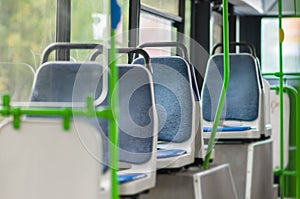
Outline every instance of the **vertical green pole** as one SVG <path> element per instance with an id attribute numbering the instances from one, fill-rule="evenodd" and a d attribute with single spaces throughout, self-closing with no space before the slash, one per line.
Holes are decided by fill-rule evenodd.
<path id="1" fill-rule="evenodd" d="M 229 82 L 230 70 L 229 50 L 229 46 L 228 25 L 228 0 L 224 0 L 222 1 L 223 7 L 223 37 L 224 61 L 224 71 L 223 84 L 217 108 L 216 114 L 215 116 L 213 125 L 210 138 L 208 145 L 207 153 L 205 157 L 204 164 L 204 168 L 207 169 L 209 168 L 209 162 L 215 140 L 217 129 L 222 111 L 228 87 Z"/>
<path id="2" fill-rule="evenodd" d="M 109 92 L 108 96 L 109 106 L 112 112 L 114 117 L 109 118 L 109 138 L 110 142 L 109 147 L 109 152 L 111 172 L 112 187 L 111 188 L 111 198 L 114 199 L 118 199 L 119 197 L 118 183 L 117 179 L 118 163 L 118 128 L 117 124 L 118 112 L 118 92 L 117 87 L 118 71 L 116 67 L 116 61 L 115 56 L 116 58 L 115 39 L 115 30 L 111 30 L 111 48 L 109 52 L 109 87 Z"/>
<path id="3" fill-rule="evenodd" d="M 118 154 L 118 126 L 117 121 L 119 116 L 118 97 L 118 88 L 117 84 L 118 78 L 118 70 L 116 66 L 116 50 L 115 35 L 115 31 L 120 20 L 121 15 L 121 11 L 116 0 L 110 0 L 110 27 L 111 25 L 110 32 L 110 38 L 109 63 L 109 80 L 108 101 L 109 107 L 112 112 L 113 117 L 109 118 L 109 156 L 111 172 L 111 199 L 119 199 L 119 187 L 117 178 L 118 164 L 119 155 Z"/>
<path id="4" fill-rule="evenodd" d="M 282 27 L 282 0 L 278 0 L 278 18 L 279 38 L 279 76 L 280 80 L 279 85 L 280 105 L 280 171 L 281 169 L 280 176 L 280 177 L 281 198 L 283 199 L 285 195 L 285 191 L 284 174 L 284 138 L 283 119 L 283 66 L 282 45 L 284 38 L 284 33 Z"/>

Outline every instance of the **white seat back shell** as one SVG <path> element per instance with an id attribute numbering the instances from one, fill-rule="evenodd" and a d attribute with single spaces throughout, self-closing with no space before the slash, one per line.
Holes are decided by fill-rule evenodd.
<path id="1" fill-rule="evenodd" d="M 11 122 L 5 123 L 0 129 L 0 198 L 13 199 L 64 199 L 68 198 L 77 199 L 81 199 L 85 198 L 94 199 L 99 198 L 100 192 L 99 187 L 101 175 L 101 165 L 99 161 L 101 152 L 101 142 L 99 134 L 95 128 L 78 120 L 71 122 L 69 131 L 63 131 L 62 122 L 60 119 L 28 119 L 21 122 L 21 128 L 18 130 L 14 129 Z"/>

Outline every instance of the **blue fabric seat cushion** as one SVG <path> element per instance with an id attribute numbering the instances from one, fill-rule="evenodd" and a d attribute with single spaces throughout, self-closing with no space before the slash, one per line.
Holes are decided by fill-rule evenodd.
<path id="1" fill-rule="evenodd" d="M 237 131 L 244 131 L 249 130 L 252 128 L 249 126 L 240 126 L 236 127 L 221 127 L 217 128 L 217 132 L 222 132 Z M 203 132 L 210 132 L 212 131 L 212 127 L 203 127 Z"/>
<path id="2" fill-rule="evenodd" d="M 187 153 L 185 150 L 178 149 L 174 149 L 170 150 L 160 149 L 162 150 L 157 150 L 157 157 L 158 159 L 167 158 L 180 156 Z"/>
<path id="3" fill-rule="evenodd" d="M 144 173 L 131 173 L 129 174 L 118 174 L 117 179 L 120 185 L 121 184 L 128 182 L 134 181 L 139 179 L 144 178 L 148 175 Z"/>

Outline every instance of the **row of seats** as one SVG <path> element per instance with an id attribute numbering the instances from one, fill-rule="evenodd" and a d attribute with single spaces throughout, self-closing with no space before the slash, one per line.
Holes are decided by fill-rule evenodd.
<path id="1" fill-rule="evenodd" d="M 259 63 L 254 53 L 229 53 L 230 67 L 230 71 L 228 88 L 217 132 L 215 151 L 215 164 L 229 163 L 231 168 L 234 183 L 238 198 L 272 198 L 274 194 L 273 188 L 272 155 L 272 141 L 270 138 L 272 129 L 270 121 L 270 90 L 268 82 L 262 78 Z M 204 138 L 210 138 L 211 134 L 211 129 L 223 84 L 224 72 L 223 54 L 215 54 L 210 57 L 204 81 L 204 86 L 202 90 L 201 96 L 203 112 Z M 248 48 L 248 44 L 236 43 L 232 45 L 246 45 Z"/>
<path id="2" fill-rule="evenodd" d="M 196 158 L 202 159 L 204 155 L 204 144 L 202 136 L 209 138 L 210 123 L 213 119 L 221 88 L 223 69 L 222 55 L 213 55 L 209 62 L 201 95 L 201 104 L 195 76 L 194 68 L 185 58 L 174 56 L 151 58 L 150 70 L 145 67 L 145 61 L 142 57 L 135 60 L 132 65 L 118 65 L 119 77 L 118 88 L 120 115 L 118 123 L 119 127 L 119 152 L 120 170 L 118 174 L 121 196 L 132 196 L 153 188 L 155 184 L 157 169 L 167 169 L 182 168 L 193 163 Z M 91 194 L 89 198 L 109 197 L 110 172 L 108 144 L 108 121 L 96 117 L 88 118 L 74 117 L 72 123 L 70 132 L 62 132 L 60 123 L 57 118 L 38 118 L 27 116 L 22 124 L 21 133 L 14 130 L 8 122 L 1 129 L 1 142 L 9 143 L 1 145 L 1 157 L 5 157 L 5 169 L 14 172 L 5 172 L 0 175 L 5 179 L 13 179 L 8 183 L 1 182 L 4 192 L 3 198 L 45 198 L 43 194 L 51 192 L 46 198 L 83 198 L 81 194 L 87 191 Z M 231 75 L 225 108 L 221 120 L 220 131 L 228 131 L 219 134 L 221 139 L 257 139 L 270 136 L 270 128 L 268 114 L 268 85 L 260 79 L 260 71 L 255 58 L 248 54 L 230 55 L 231 65 Z M 79 108 L 87 95 L 95 98 L 95 108 L 99 108 L 107 105 L 107 69 L 97 62 L 46 62 L 39 69 L 36 74 L 30 99 L 32 107 L 37 102 L 45 103 L 50 106 Z M 25 171 L 28 175 L 19 181 L 21 173 Z M 15 140 L 19 140 L 17 145 L 11 145 Z M 202 129 L 202 113 L 205 126 Z M 35 183 L 25 183 L 29 179 Z"/>
<path id="3" fill-rule="evenodd" d="M 137 66 L 118 66 L 119 76 L 119 80 L 118 84 L 119 90 L 119 104 L 120 108 L 119 129 L 119 159 L 120 161 L 129 163 L 131 168 L 127 170 L 120 171 L 118 178 L 122 195 L 133 195 L 155 185 L 155 173 L 157 121 L 156 111 L 154 105 L 153 90 L 151 74 L 145 67 L 136 65 Z M 105 69 L 101 64 L 94 62 L 82 63 L 48 62 L 41 66 L 36 76 L 35 83 L 33 87 L 33 94 L 30 101 L 37 102 L 84 102 L 86 96 L 93 96 L 96 100 L 95 107 L 107 105 L 107 84 L 103 83 Z M 102 172 L 109 176 L 109 155 L 108 146 L 109 142 L 108 137 L 108 122 L 103 119 L 93 118 L 95 119 L 85 119 L 100 132 L 102 142 L 103 160 L 102 162 L 105 168 Z M 106 92 L 103 99 L 102 92 Z M 133 181 L 137 181 L 137 178 L 139 182 L 130 183 Z"/>
<path id="4" fill-rule="evenodd" d="M 119 100 L 120 116 L 118 121 L 119 129 L 119 161 L 125 164 L 120 165 L 122 169 L 118 173 L 118 179 L 120 186 L 120 195 L 125 196 L 138 194 L 155 186 L 156 169 L 171 168 L 180 168 L 194 162 L 195 149 L 193 141 L 196 133 L 196 102 L 192 88 L 190 67 L 185 59 L 178 57 L 165 57 L 151 60 L 153 74 L 144 66 L 139 58 L 133 65 L 118 65 L 119 77 L 118 85 L 119 89 Z M 12 143 L 20 134 L 24 137 L 30 132 L 26 140 L 15 149 L 8 149 L 14 153 L 6 157 L 17 162 L 8 161 L 7 169 L 10 170 L 9 165 L 24 165 L 26 160 L 26 168 L 28 176 L 34 175 L 35 171 L 39 170 L 34 183 L 25 184 L 26 178 L 15 187 L 16 193 L 12 194 L 10 187 L 15 184 L 18 177 L 5 187 L 4 198 L 17 198 L 21 195 L 25 198 L 40 198 L 42 193 L 53 192 L 45 197 L 68 198 L 82 198 L 82 195 L 74 191 L 69 196 L 68 190 L 77 190 L 82 194 L 85 189 L 92 193 L 91 199 L 100 194 L 109 197 L 109 177 L 108 124 L 107 120 L 96 118 L 80 118 L 74 117 L 69 133 L 62 133 L 62 129 L 57 130 L 60 126 L 57 118 L 42 117 L 38 118 L 31 116 L 27 116 L 22 124 L 21 133 L 14 130 L 7 123 L 6 128 L 1 129 L 2 134 L 15 135 L 9 136 L 10 140 L 2 139 L 3 142 Z M 84 101 L 86 96 L 94 96 L 96 108 L 107 105 L 107 86 L 105 74 L 107 69 L 97 62 L 46 62 L 39 69 L 36 74 L 30 99 L 32 107 L 38 102 L 48 106 L 77 108 Z M 67 184 L 68 180 L 76 182 L 84 175 L 91 176 L 96 176 L 90 178 L 84 187 L 81 182 L 76 185 Z M 25 150 L 23 155 L 16 152 L 23 147 L 39 152 L 32 155 Z M 66 134 L 76 141 L 63 145 L 67 138 L 59 138 Z M 96 193 L 94 189 L 100 181 L 100 193 Z M 23 173 L 24 169 L 14 168 L 14 173 Z M 8 172 L 3 179 L 10 179 L 12 174 Z M 80 148 L 81 155 L 71 148 Z M 70 167 L 68 175 L 62 173 Z M 54 183 L 55 179 L 63 179 L 58 183 Z M 42 141 L 42 136 L 50 137 Z M 22 155 L 24 159 L 19 159 L 18 155 Z M 45 150 L 38 149 L 45 145 Z M 90 173 L 83 173 L 87 168 Z M 59 195 L 54 190 L 61 190 Z M 59 155 L 59 151 L 67 151 Z M 50 181 L 45 180 L 51 176 Z M 37 188 L 40 192 L 34 192 Z M 33 139 L 36 134 L 40 135 Z M 53 160 L 52 157 L 58 155 Z M 48 162 L 52 159 L 53 163 Z"/>

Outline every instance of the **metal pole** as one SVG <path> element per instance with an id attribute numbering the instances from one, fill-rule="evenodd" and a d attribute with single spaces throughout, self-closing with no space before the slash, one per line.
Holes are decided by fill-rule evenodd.
<path id="1" fill-rule="evenodd" d="M 117 118 L 112 117 L 109 121 L 109 138 L 110 142 L 109 147 L 110 157 L 111 175 L 112 185 L 111 192 L 112 199 L 118 199 L 119 197 L 119 193 L 117 177 L 118 165 L 118 133 Z M 110 59 L 109 66 L 110 71 L 109 78 L 109 91 L 108 96 L 109 106 L 111 109 L 113 114 L 117 116 L 118 114 L 118 97 L 117 93 L 118 93 L 116 85 L 117 85 L 118 73 L 118 71 L 116 67 L 116 62 L 115 58 L 116 54 L 115 46 L 115 42 L 114 38 L 115 34 L 115 30 L 111 30 L 111 48 L 109 54 L 109 61 Z"/>
<path id="2" fill-rule="evenodd" d="M 282 45 L 284 38 L 284 33 L 282 27 L 282 0 L 278 0 L 278 18 L 279 38 L 279 86 L 280 106 L 280 169 L 281 171 L 280 178 L 281 198 L 284 199 L 285 193 L 284 171 L 284 136 L 283 117 L 283 62 L 282 49 Z"/>
<path id="3" fill-rule="evenodd" d="M 118 70 L 116 66 L 116 52 L 115 31 L 120 20 L 121 14 L 121 10 L 116 0 L 110 0 L 110 21 L 111 25 L 110 32 L 110 38 L 109 63 L 109 78 L 108 103 L 109 107 L 112 111 L 114 117 L 109 119 L 109 142 L 110 140 L 109 147 L 109 158 L 111 170 L 111 199 L 119 199 L 119 186 L 117 178 L 118 164 L 119 155 L 118 152 L 118 143 L 119 139 L 118 126 L 117 122 L 119 114 L 118 99 L 118 88 L 117 84 L 118 78 Z"/>
<path id="4" fill-rule="evenodd" d="M 56 24 L 56 42 L 70 42 L 71 32 L 71 0 L 57 0 L 57 5 Z M 59 49 L 56 53 L 56 60 L 64 60 L 68 61 L 70 58 L 70 50 L 66 49 Z"/>
<path id="5" fill-rule="evenodd" d="M 217 108 L 216 114 L 215 116 L 213 125 L 210 138 L 208 145 L 207 154 L 205 157 L 204 164 L 204 168 L 207 169 L 209 168 L 209 162 L 211 154 L 215 140 L 217 129 L 222 111 L 228 87 L 230 74 L 230 70 L 229 49 L 229 45 L 228 24 L 228 0 L 223 0 L 223 37 L 224 61 L 224 71 L 223 84 L 219 101 Z"/>

